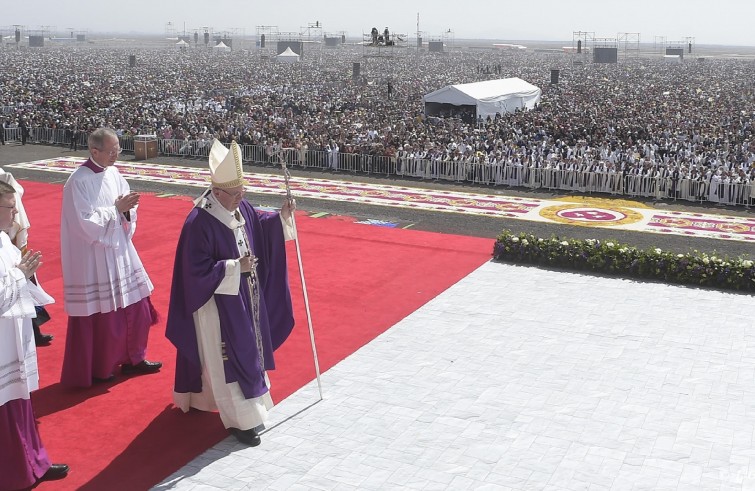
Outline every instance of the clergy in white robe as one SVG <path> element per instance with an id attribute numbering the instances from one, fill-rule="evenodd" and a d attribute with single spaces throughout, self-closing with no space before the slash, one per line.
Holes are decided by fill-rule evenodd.
<path id="1" fill-rule="evenodd" d="M 69 387 L 90 387 L 92 383 L 112 380 L 119 365 L 124 374 L 156 373 L 162 364 L 145 360 L 149 328 L 157 322 L 157 313 L 149 300 L 153 287 L 132 241 L 136 229 L 139 194 L 132 191 L 114 164 L 121 150 L 117 136 L 111 129 L 100 128 L 89 136 L 90 159 L 74 171 L 64 186 L 61 223 L 61 255 L 64 289 L 64 307 L 69 316 L 61 382 Z"/>
<path id="2" fill-rule="evenodd" d="M 28 244 L 28 237 L 29 229 L 31 225 L 22 202 L 22 197 L 24 193 L 24 189 L 15 179 L 12 174 L 6 172 L 0 168 L 0 180 L 9 184 L 15 189 L 16 205 L 17 213 L 11 227 L 7 232 L 13 244 L 23 253 L 25 252 Z M 35 306 L 37 314 L 32 320 L 32 324 L 36 346 L 46 346 L 50 344 L 53 338 L 52 334 L 43 334 L 39 327 L 45 322 L 49 320 L 49 313 L 41 306 Z M 37 279 L 35 275 L 30 281 L 37 283 Z"/>
<path id="3" fill-rule="evenodd" d="M 65 477 L 69 468 L 63 464 L 51 464 L 38 432 L 30 399 L 30 392 L 39 388 L 39 375 L 31 320 L 35 315 L 35 305 L 42 305 L 54 301 L 45 292 L 28 280 L 41 264 L 41 254 L 30 251 L 24 255 L 13 245 L 7 232 L 12 226 L 16 212 L 15 189 L 6 182 L 0 182 L 0 281 L 2 288 L 0 295 L 0 491 L 28 488 L 40 481 Z"/>

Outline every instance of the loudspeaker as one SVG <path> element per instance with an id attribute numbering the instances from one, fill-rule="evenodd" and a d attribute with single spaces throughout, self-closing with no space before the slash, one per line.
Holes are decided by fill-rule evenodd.
<path id="1" fill-rule="evenodd" d="M 582 50 L 582 41 L 580 40 L 578 40 L 577 47 L 577 53 L 580 54 L 581 54 Z"/>
<path id="2" fill-rule="evenodd" d="M 261 34 L 260 39 L 260 46 L 261 48 L 265 48 L 265 34 Z"/>
<path id="3" fill-rule="evenodd" d="M 134 55 L 129 55 L 129 66 L 132 68 L 136 66 L 136 56 Z"/>
<path id="4" fill-rule="evenodd" d="M 444 43 L 441 41 L 429 41 L 428 44 L 428 52 L 439 52 L 439 53 L 444 51 Z"/>
<path id="5" fill-rule="evenodd" d="M 354 79 L 356 79 L 360 77 L 360 63 L 358 62 L 354 62 L 353 64 L 352 77 Z"/>
<path id="6" fill-rule="evenodd" d="M 682 58 L 683 60 L 684 52 L 683 48 L 666 48 L 665 53 L 666 55 L 670 55 L 679 56 L 681 60 Z"/>
<path id="7" fill-rule="evenodd" d="M 689 43 L 688 46 L 688 53 L 692 53 L 692 43 Z"/>
<path id="8" fill-rule="evenodd" d="M 559 73 L 560 73 L 558 69 L 551 69 L 550 76 L 550 83 L 553 84 L 558 84 L 559 78 Z"/>
<path id="9" fill-rule="evenodd" d="M 618 57 L 618 49 L 609 47 L 595 47 L 593 53 L 593 63 L 617 63 Z"/>
<path id="10" fill-rule="evenodd" d="M 207 45 L 209 44 L 209 41 L 210 37 L 209 32 L 205 32 L 203 36 L 204 40 L 204 44 Z"/>
<path id="11" fill-rule="evenodd" d="M 44 45 L 44 37 L 40 35 L 30 35 L 28 39 L 29 39 L 29 47 L 43 47 Z"/>
<path id="12" fill-rule="evenodd" d="M 21 37 L 21 33 L 19 29 L 16 29 L 15 32 L 15 42 L 18 43 L 20 42 Z"/>

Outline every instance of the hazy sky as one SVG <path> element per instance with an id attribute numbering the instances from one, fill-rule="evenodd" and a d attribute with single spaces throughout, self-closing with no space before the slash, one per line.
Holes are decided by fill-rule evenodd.
<path id="1" fill-rule="evenodd" d="M 3 0 L 1 28 L 19 24 L 31 30 L 53 25 L 59 34 L 68 34 L 68 28 L 86 31 L 91 34 L 102 32 L 135 32 L 163 34 L 169 21 L 182 33 L 185 24 L 188 34 L 207 25 L 215 31 L 235 31 L 249 36 L 257 34 L 257 26 L 276 26 L 280 32 L 301 32 L 308 24 L 320 21 L 326 34 L 344 31 L 351 37 L 357 37 L 375 27 L 382 31 L 386 26 L 393 32 L 415 36 L 419 12 L 419 28 L 426 39 L 440 36 L 450 29 L 455 39 L 540 40 L 572 40 L 574 31 L 593 32 L 596 38 L 613 38 L 619 33 L 640 33 L 641 42 L 652 43 L 657 35 L 669 41 L 680 41 L 692 36 L 697 44 L 722 44 L 755 46 L 755 0 L 530 0 L 526 1 L 480 0 L 418 0 L 378 0 L 371 2 L 355 0 L 288 0 L 262 2 L 251 0 L 130 0 L 126 2 L 110 2 L 75 0 L 34 0 L 30 2 Z"/>

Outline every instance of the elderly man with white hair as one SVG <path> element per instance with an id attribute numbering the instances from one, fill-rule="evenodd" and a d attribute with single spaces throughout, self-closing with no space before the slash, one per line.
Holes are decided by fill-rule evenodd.
<path id="1" fill-rule="evenodd" d="M 110 382 L 114 377 L 117 366 L 124 375 L 152 374 L 159 371 L 162 363 L 145 360 L 149 330 L 157 321 L 158 315 L 150 300 L 153 285 L 132 242 L 137 224 L 139 193 L 133 192 L 114 164 L 121 151 L 118 137 L 112 129 L 100 128 L 89 135 L 88 144 L 91 157 L 73 172 L 64 186 L 61 223 L 61 254 L 65 307 L 69 317 L 61 380 L 62 384 L 71 387 L 89 387 L 94 383 Z"/>

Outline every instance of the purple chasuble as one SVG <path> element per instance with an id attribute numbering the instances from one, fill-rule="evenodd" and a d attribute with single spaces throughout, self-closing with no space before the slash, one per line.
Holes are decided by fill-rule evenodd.
<path id="1" fill-rule="evenodd" d="M 225 348 L 224 370 L 226 383 L 238 382 L 243 394 L 247 399 L 259 397 L 267 392 L 263 372 L 260 368 L 259 354 L 254 330 L 249 289 L 246 279 L 242 276 L 239 295 L 213 294 L 225 276 L 225 260 L 239 258 L 239 251 L 233 231 L 202 208 L 194 208 L 187 218 L 182 230 L 177 247 L 166 332 L 166 336 L 177 348 L 175 391 L 181 393 L 202 392 L 201 367 L 193 314 L 214 297 L 218 310 L 221 335 Z M 265 370 L 275 369 L 273 352 L 285 341 L 293 328 L 294 322 L 287 272 L 285 245 L 281 221 L 277 213 L 259 214 L 247 201 L 242 201 L 239 209 L 244 218 L 246 231 L 254 255 L 258 258 L 257 271 L 260 294 L 259 318 L 263 349 Z"/>

